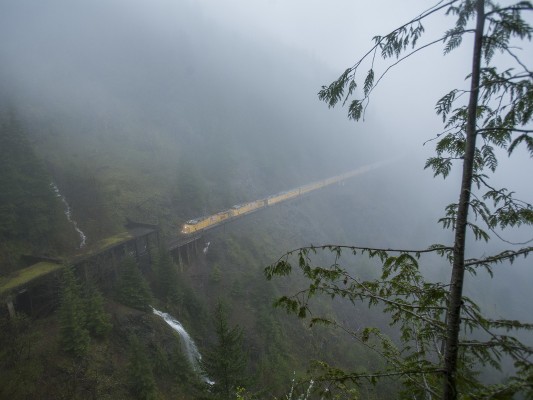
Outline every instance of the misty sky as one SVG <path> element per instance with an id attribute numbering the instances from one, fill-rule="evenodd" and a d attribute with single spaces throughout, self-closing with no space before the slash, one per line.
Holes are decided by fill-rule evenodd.
<path id="1" fill-rule="evenodd" d="M 371 47 L 373 36 L 387 33 L 425 10 L 431 3 L 420 0 L 397 1 L 307 0 L 290 0 L 286 1 L 268 0 L 251 1 L 241 0 L 216 1 L 211 0 L 199 0 L 205 17 L 227 27 L 240 35 L 259 40 L 266 39 L 304 53 L 328 68 L 332 73 L 317 80 L 317 89 L 333 80 Z M 421 144 L 441 129 L 441 122 L 434 112 L 434 105 L 438 98 L 452 88 L 463 84 L 466 71 L 463 61 L 465 52 L 461 49 L 443 63 L 441 47 L 435 47 L 395 68 L 376 90 L 370 106 L 367 110 L 367 117 L 362 129 L 378 130 L 386 137 L 403 137 L 411 148 L 404 151 L 419 153 L 428 151 Z M 428 41 L 435 38 L 448 28 L 446 18 L 438 17 L 429 19 L 426 26 Z"/>
<path id="2" fill-rule="evenodd" d="M 331 72 L 314 76 L 317 85 L 312 93 L 301 93 L 306 96 L 314 96 L 320 87 L 334 79 L 368 49 L 373 35 L 386 33 L 425 9 L 429 3 L 421 0 L 398 1 L 306 0 L 225 0 L 179 1 L 175 0 L 133 1 L 118 0 L 73 4 L 61 7 L 61 0 L 46 2 L 21 2 L 15 7 L 6 0 L 2 0 L 5 11 L 16 7 L 16 13 L 2 12 L 0 19 L 3 44 L 8 50 L 8 58 L 15 54 L 38 71 L 28 71 L 29 79 L 41 74 L 44 78 L 59 58 L 68 57 L 81 60 L 79 68 L 88 68 L 92 62 L 96 68 L 103 63 L 93 56 L 99 51 L 102 57 L 106 57 L 109 50 L 104 34 L 121 36 L 126 42 L 129 28 L 153 42 L 145 45 L 156 48 L 163 45 L 172 50 L 174 38 L 181 34 L 180 27 L 192 22 L 181 19 L 185 8 L 199 20 L 226 29 L 236 36 L 252 43 L 267 43 L 284 58 L 288 50 L 305 57 L 310 70 L 314 70 L 312 63 L 320 64 Z M 382 124 L 385 130 L 411 125 L 415 113 L 421 132 L 419 138 L 427 138 L 432 130 L 438 129 L 438 118 L 433 115 L 434 103 L 441 95 L 462 82 L 466 73 L 460 51 L 443 62 L 440 48 L 436 48 L 423 55 L 415 57 L 393 71 L 377 91 L 372 105 L 368 110 L 368 120 Z M 428 40 L 448 27 L 440 17 L 427 22 Z M 206 30 L 197 41 L 198 52 L 202 51 L 203 41 L 214 41 Z M 54 53 L 59 47 L 53 44 L 57 42 L 66 42 L 68 49 L 61 54 Z M 138 38 L 134 37 L 119 50 L 127 53 Z M 399 105 L 406 104 L 406 96 L 412 109 L 407 110 Z M 71 48 L 78 40 L 84 48 Z M 42 57 L 36 61 L 34 53 L 42 51 Z M 85 54 L 93 55 L 91 59 L 83 59 Z M 301 69 L 301 75 L 307 75 L 309 71 Z M 190 37 L 191 42 L 195 43 L 196 37 Z M 156 62 L 167 62 L 164 58 Z M 386 120 L 395 122 L 387 125 Z"/>
<path id="3" fill-rule="evenodd" d="M 379 33 L 385 33 L 395 28 L 400 22 L 408 20 L 430 4 L 423 0 L 389 1 L 317 0 L 229 0 L 225 1 L 207 0 L 199 0 L 206 15 L 219 23 L 229 26 L 241 34 L 253 36 L 265 36 L 281 43 L 304 51 L 336 70 L 341 70 L 352 64 L 356 57 L 370 42 L 373 36 Z"/>

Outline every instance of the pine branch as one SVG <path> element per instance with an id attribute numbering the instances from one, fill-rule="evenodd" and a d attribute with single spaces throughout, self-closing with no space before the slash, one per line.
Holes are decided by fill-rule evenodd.
<path id="1" fill-rule="evenodd" d="M 422 384 L 416 381 L 414 377 L 418 375 L 428 375 L 443 374 L 443 369 L 432 367 L 426 367 L 422 369 L 418 368 L 400 369 L 400 371 L 388 371 L 369 373 L 358 373 L 354 372 L 350 373 L 331 367 L 325 363 L 317 363 L 319 367 L 325 370 L 324 374 L 316 378 L 315 381 L 332 383 L 343 383 L 347 381 L 356 383 L 362 380 L 366 380 L 374 385 L 379 379 L 396 377 L 408 379 L 411 383 L 423 390 L 428 390 L 434 396 L 439 396 L 437 392 L 430 388 L 427 388 Z"/>
<path id="2" fill-rule="evenodd" d="M 514 348 L 510 347 L 505 343 L 503 343 L 502 338 L 495 334 L 486 327 L 484 322 L 480 320 L 478 316 L 472 314 L 468 309 L 464 309 L 465 313 L 469 315 L 474 321 L 476 321 L 478 326 L 484 331 L 496 342 L 500 343 L 501 347 L 505 349 L 510 349 L 505 352 L 514 358 L 523 362 L 527 364 L 532 364 L 521 352 L 526 352 L 528 356 L 533 354 L 533 350 L 528 347 L 523 345 L 519 342 L 522 347 Z"/>
<path id="3" fill-rule="evenodd" d="M 513 6 L 498 8 L 492 10 L 486 13 L 485 12 L 485 17 L 487 17 L 493 14 L 500 13 L 504 11 L 533 11 L 533 5 L 530 4 L 532 3 L 526 2 L 522 2 L 525 4 L 521 6 Z"/>
<path id="4" fill-rule="evenodd" d="M 527 247 L 516 251 L 512 251 L 506 250 L 499 254 L 485 258 L 481 259 L 471 259 L 465 262 L 465 266 L 472 266 L 485 264 L 489 264 L 500 263 L 505 260 L 509 259 L 511 262 L 517 257 L 521 255 L 527 257 L 530 252 L 533 252 L 533 247 Z"/>
<path id="5" fill-rule="evenodd" d="M 499 131 L 518 132 L 529 133 L 533 133 L 533 130 L 527 129 L 521 129 L 512 127 L 510 128 L 502 127 L 499 127 L 495 128 L 483 128 L 477 129 L 477 134 L 483 133 L 484 132 Z"/>
<path id="6" fill-rule="evenodd" d="M 343 96 L 344 87 L 350 82 L 350 86 L 348 92 L 343 102 L 344 105 L 348 98 L 352 93 L 356 86 L 354 80 L 358 67 L 372 54 L 372 60 L 371 65 L 373 66 L 377 50 L 385 44 L 392 44 L 392 41 L 397 38 L 397 35 L 405 32 L 406 28 L 415 24 L 435 13 L 455 3 L 460 0 L 453 0 L 441 5 L 442 1 L 435 6 L 428 9 L 415 18 L 393 30 L 384 36 L 376 36 L 374 45 L 351 67 L 345 70 L 343 74 L 338 79 L 328 86 L 323 86 L 318 95 L 320 100 L 328 101 L 329 107 L 334 107 Z M 358 116 L 353 119 L 359 119 L 360 113 L 351 111 L 350 115 Z M 413 40 L 413 47 L 416 42 L 416 36 Z M 361 105 L 362 101 L 357 100 L 356 103 Z M 385 54 L 382 58 L 386 58 Z"/>
<path id="7" fill-rule="evenodd" d="M 448 246 L 444 246 L 432 247 L 425 249 L 402 249 L 386 248 L 368 247 L 345 245 L 329 244 L 314 246 L 315 245 L 305 246 L 299 248 L 288 251 L 278 259 L 281 260 L 286 258 L 286 257 L 302 251 L 311 251 L 316 252 L 316 250 L 328 250 L 332 251 L 343 250 L 357 250 L 373 252 L 398 253 L 419 254 L 435 252 L 440 251 L 448 251 L 453 250 L 453 247 Z"/>

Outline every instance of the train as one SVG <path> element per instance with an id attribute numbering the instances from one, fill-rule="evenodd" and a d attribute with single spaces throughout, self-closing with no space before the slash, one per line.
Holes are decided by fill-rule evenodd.
<path id="1" fill-rule="evenodd" d="M 293 199 L 300 196 L 338 181 L 339 180 L 332 181 L 330 177 L 329 179 L 313 183 L 294 189 L 276 194 L 260 200 L 235 205 L 228 209 L 215 214 L 203 217 L 192 219 L 184 223 L 181 230 L 182 234 L 187 235 L 199 232 L 213 227 L 231 219 L 255 212 L 260 209 Z"/>
<path id="2" fill-rule="evenodd" d="M 332 184 L 339 182 L 357 175 L 362 174 L 380 166 L 386 163 L 381 162 L 365 166 L 353 171 L 312 183 L 287 191 L 276 194 L 263 199 L 241 204 L 235 205 L 229 209 L 220 212 L 213 215 L 192 219 L 184 223 L 181 230 L 181 234 L 188 235 L 212 228 L 227 221 L 256 211 L 263 208 L 274 205 L 281 202 L 287 201 Z"/>

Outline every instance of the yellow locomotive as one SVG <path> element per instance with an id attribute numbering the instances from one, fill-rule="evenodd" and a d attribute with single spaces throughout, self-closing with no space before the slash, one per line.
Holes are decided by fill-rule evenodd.
<path id="1" fill-rule="evenodd" d="M 251 202 L 236 205 L 229 209 L 210 216 L 203 217 L 187 221 L 182 227 L 181 234 L 189 234 L 204 230 L 207 228 L 211 228 L 219 224 L 232 218 L 238 217 L 255 211 L 266 206 L 268 201 L 264 199 L 262 200 L 258 200 Z"/>

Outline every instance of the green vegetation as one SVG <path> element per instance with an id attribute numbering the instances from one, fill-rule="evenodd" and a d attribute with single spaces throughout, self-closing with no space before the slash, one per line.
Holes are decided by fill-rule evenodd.
<path id="1" fill-rule="evenodd" d="M 157 398 L 157 392 L 156 385 L 151 366 L 145 351 L 137 338 L 134 336 L 129 339 L 130 345 L 130 360 L 128 366 L 128 371 L 130 391 L 131 395 L 140 400 L 152 400 Z"/>
<path id="2" fill-rule="evenodd" d="M 34 320 L 21 317 L 0 322 L 0 398 L 122 399 L 127 398 L 195 399 L 238 396 L 248 398 L 312 398 L 325 384 L 308 382 L 311 376 L 335 381 L 343 398 L 397 399 L 402 378 L 396 378 L 398 364 L 404 372 L 427 367 L 405 386 L 414 396 L 443 382 L 431 370 L 442 356 L 421 357 L 430 340 L 443 338 L 443 310 L 447 297 L 439 273 L 420 271 L 417 254 L 373 252 L 384 263 L 357 257 L 349 269 L 339 268 L 353 260 L 333 246 L 333 259 L 308 246 L 295 261 L 304 271 L 276 281 L 264 281 L 264 268 L 286 250 L 314 243 L 347 242 L 404 244 L 430 236 L 421 223 L 410 221 L 413 216 L 423 221 L 435 218 L 426 205 L 436 200 L 418 188 L 406 188 L 401 169 L 388 168 L 281 206 L 266 209 L 207 234 L 202 240 L 211 242 L 206 255 L 200 250 L 178 267 L 164 248 L 152 250 L 153 266 L 143 265 L 144 276 L 131 257 L 119 265 L 87 265 L 87 276 L 113 266 L 98 278 L 106 280 L 101 288 L 67 275 L 59 308 Z M 17 113 L 1 112 L 0 123 L 0 294 L 13 294 L 31 280 L 49 273 L 53 279 L 61 266 L 42 262 L 25 270 L 19 259 L 23 253 L 80 260 L 133 239 L 123 228 L 125 218 L 160 224 L 162 242 L 176 237 L 181 222 L 357 167 L 373 155 L 364 142 L 352 147 L 328 117 L 311 111 L 312 98 L 284 103 L 309 84 L 301 76 L 314 75 L 312 63 L 290 64 L 271 51 L 255 56 L 239 41 L 199 22 L 200 30 L 216 34 L 202 43 L 188 26 L 178 26 L 187 45 L 148 46 L 155 54 L 181 54 L 176 65 L 140 55 L 141 45 L 129 56 L 123 42 L 105 54 L 106 63 L 95 62 L 90 49 L 128 36 L 128 43 L 151 43 L 139 25 L 121 35 L 107 34 L 85 47 L 60 30 L 53 44 L 59 49 L 64 36 L 88 57 L 64 74 L 60 67 L 62 57 L 48 57 L 58 63 L 61 84 L 50 81 L 57 91 L 14 95 Z M 181 321 L 202 352 L 216 386 L 211 390 L 190 366 L 182 351 L 178 335 L 150 311 L 149 305 L 168 312 Z M 56 181 L 72 208 L 73 216 L 88 238 L 88 249 L 76 249 L 78 236 L 65 217 L 63 206 L 48 185 Z M 461 157 L 461 132 L 438 145 L 453 152 L 431 162 L 444 173 L 450 160 Z M 271 307 L 274 299 L 303 288 L 310 298 L 284 296 L 280 304 L 311 320 L 300 320 Z M 368 308 L 356 301 L 367 294 L 371 302 L 388 293 L 395 302 Z M 453 114 L 450 95 L 439 103 L 443 114 L 458 122 L 465 109 Z M 394 52 L 403 37 L 392 34 L 375 49 Z M 48 4 L 33 18 L 47 24 L 47 15 L 69 15 Z M 91 66 L 79 74 L 90 89 L 89 95 L 70 78 L 80 66 Z M 481 316 L 467 298 L 463 307 L 480 319 L 483 328 L 495 323 Z M 486 147 L 475 157 L 480 166 L 493 161 L 491 149 Z M 462 371 L 481 369 L 464 352 Z M 331 99 L 340 96 L 347 79 L 330 87 Z M 474 387 L 479 377 L 465 373 L 461 385 Z M 424 290 L 440 303 L 434 308 L 419 295 Z M 476 356 L 485 357 L 483 345 L 469 341 Z M 212 62 L 230 48 L 241 51 L 228 52 L 223 66 Z M 434 258 L 425 263 L 437 269 L 448 261 Z M 404 32 L 410 40 L 421 32 L 416 25 Z M 489 130 L 500 126 L 496 122 L 479 135 L 490 144 Z M 398 354 L 403 334 L 411 347 Z M 373 91 L 371 77 L 362 89 L 365 96 Z M 348 292 L 362 283 L 371 293 Z M 66 87 L 80 89 L 73 98 L 62 92 Z M 507 206 L 507 192 L 492 193 Z M 395 376 L 377 381 L 376 370 Z M 409 314 L 409 301 L 418 301 L 419 309 Z M 228 304 L 226 312 L 218 311 L 218 298 Z M 68 26 L 76 29 L 75 13 L 69 16 Z M 481 219 L 487 216 L 481 203 L 476 204 Z M 516 287 L 497 286 L 506 295 Z M 520 145 L 529 143 L 529 133 L 521 136 Z M 31 36 L 31 27 L 19 25 L 28 32 L 17 39 Z M 288 264 L 281 263 L 277 272 L 286 273 Z M 383 354 L 397 359 L 400 364 L 389 363 Z M 528 84 L 513 89 L 530 93 Z M 350 108 L 356 117 L 362 102 Z M 35 303 L 49 294 L 35 293 Z M 503 371 L 515 368 L 502 360 Z M 326 300 L 313 296 L 321 292 L 329 295 Z M 457 218 L 452 207 L 447 222 Z M 441 319 L 425 326 L 425 318 Z M 158 73 L 144 63 L 158 64 Z M 488 108 L 479 111 L 483 117 L 491 114 Z M 385 263 L 382 275 L 374 272 Z M 391 312 L 396 325 L 389 327 Z M 513 208 L 521 217 L 525 209 Z M 380 158 L 386 146 L 379 144 Z"/>
<path id="3" fill-rule="evenodd" d="M 93 282 L 85 282 L 83 286 L 84 295 L 83 299 L 84 305 L 85 321 L 85 325 L 91 336 L 98 338 L 105 338 L 109 333 L 112 328 L 112 325 L 110 320 L 110 316 L 105 310 L 105 302 L 103 297 Z"/>
<path id="4" fill-rule="evenodd" d="M 76 242 L 72 237 L 73 228 L 68 222 L 63 212 L 63 205 L 55 195 L 50 185 L 52 181 L 42 163 L 35 154 L 27 132 L 23 127 L 15 114 L 0 107 L 0 176 L 0 255 L 0 276 L 21 267 L 20 256 L 24 254 L 65 254 L 75 248 Z"/>
<path id="5" fill-rule="evenodd" d="M 157 252 L 154 268 L 156 274 L 157 288 L 158 295 L 168 307 L 172 307 L 172 305 L 177 305 L 180 300 L 179 285 L 179 279 L 176 265 L 174 263 L 168 250 L 164 246 L 160 246 Z"/>
<path id="6" fill-rule="evenodd" d="M 227 313 L 224 306 L 220 301 L 216 308 L 213 321 L 217 338 L 216 344 L 207 352 L 202 360 L 203 367 L 208 377 L 214 382 L 212 386 L 212 391 L 217 398 L 228 400 L 234 398 L 238 388 L 248 386 L 249 380 L 246 375 L 247 373 L 247 356 L 243 348 L 243 333 L 239 326 L 229 327 Z"/>
<path id="7" fill-rule="evenodd" d="M 34 280 L 65 267 L 61 264 L 46 262 L 40 262 L 29 267 L 16 271 L 5 277 L 0 277 L 0 294 L 4 294 L 10 291 L 26 284 Z"/>
<path id="8" fill-rule="evenodd" d="M 60 337 L 62 349 L 65 353 L 79 359 L 86 355 L 89 348 L 90 336 L 101 339 L 105 337 L 110 331 L 112 327 L 110 320 L 110 315 L 104 310 L 104 299 L 92 282 L 84 282 L 81 285 L 75 276 L 72 266 L 64 269 L 62 280 L 60 300 L 60 304 L 58 312 L 60 323 Z"/>
<path id="9" fill-rule="evenodd" d="M 43 372 L 42 366 L 38 363 L 27 361 L 31 358 L 37 334 L 34 327 L 29 319 L 23 315 L 18 315 L 8 320 L 4 319 L 0 319 L 0 368 L 3 372 L 0 375 L 0 398 L 11 399 L 22 399 L 29 398 L 34 391 L 38 389 L 37 384 L 39 378 Z"/>
<path id="10" fill-rule="evenodd" d="M 149 313 L 140 312 L 118 304 L 100 294 L 93 284 L 76 279 L 71 268 L 66 268 L 62 282 L 59 310 L 48 317 L 33 321 L 21 315 L 11 319 L 0 319 L 0 398 L 19 399 L 43 397 L 50 398 L 110 398 L 155 398 L 172 398 L 197 399 L 206 396 L 205 388 L 182 354 L 179 339 L 163 321 Z M 124 337 L 133 338 L 129 344 L 124 342 Z M 157 372 L 157 378 L 153 376 L 152 370 Z"/>
<path id="11" fill-rule="evenodd" d="M 369 358 L 363 349 L 352 347 L 344 336 L 322 332 L 316 333 L 272 308 L 271 303 L 280 290 L 264 280 L 262 269 L 277 253 L 280 245 L 295 247 L 306 233 L 314 230 L 315 225 L 324 226 L 329 216 L 318 213 L 338 194 L 323 192 L 301 204 L 290 204 L 284 207 L 270 209 L 228 227 L 227 232 L 214 237 L 207 254 L 191 255 L 192 265 L 185 265 L 179 268 L 170 260 L 171 273 L 178 280 L 174 289 L 171 285 L 167 288 L 179 296 L 175 303 L 158 290 L 162 282 L 157 272 L 160 260 L 156 256 L 151 270 L 144 278 L 149 281 L 155 296 L 150 304 L 169 311 L 183 323 L 200 348 L 204 357 L 217 342 L 217 336 L 209 315 L 213 315 L 218 303 L 216 299 L 223 298 L 228 305 L 228 326 L 238 326 L 243 333 L 242 348 L 246 354 L 247 374 L 250 378 L 244 385 L 247 395 L 263 398 L 271 395 L 282 396 L 287 391 L 295 371 L 298 378 L 304 377 L 310 359 L 328 357 L 345 365 L 352 363 L 367 363 Z M 165 324 L 150 314 L 112 302 L 122 288 L 118 283 L 115 289 L 104 297 L 104 308 L 112 314 L 113 329 L 101 338 L 90 339 L 86 356 L 74 358 L 62 351 L 59 330 L 60 324 L 57 314 L 33 324 L 37 336 L 31 356 L 23 366 L 46 371 L 42 376 L 47 381 L 40 386 L 48 393 L 60 390 L 72 397 L 97 396 L 113 398 L 131 398 L 128 374 L 128 363 L 131 355 L 130 348 L 124 344 L 124 337 L 137 336 L 154 376 L 158 394 L 162 398 L 192 399 L 209 398 L 205 385 L 191 368 L 180 350 L 179 340 Z M 302 217 L 307 213 L 319 215 L 318 220 Z M 39 357 L 45 352 L 52 354 L 45 361 Z M 296 236 L 293 226 L 299 226 Z M 358 191 L 362 186 L 363 182 L 358 182 Z M 146 303 L 146 299 L 140 303 L 142 308 Z M 82 295 L 82 305 L 87 297 Z M 84 328 L 89 329 L 89 320 Z M 89 290 L 81 289 L 82 294 Z"/>
<path id="12" fill-rule="evenodd" d="M 81 288 L 77 280 L 74 275 L 72 268 L 66 268 L 63 273 L 59 311 L 61 344 L 63 351 L 73 357 L 80 358 L 86 355 L 89 347 L 89 333 L 86 327 L 87 318 L 81 296 Z"/>
<path id="13" fill-rule="evenodd" d="M 136 309 L 144 311 L 150 311 L 150 307 L 152 299 L 152 295 L 149 287 L 138 267 L 135 260 L 131 256 L 127 256 L 120 264 L 120 274 L 117 291 L 117 299 L 123 304 Z"/>
<path id="14" fill-rule="evenodd" d="M 309 315 L 313 297 L 320 294 L 366 304 L 370 307 L 379 305 L 390 317 L 390 324 L 398 326 L 400 337 L 396 343 L 374 326 L 349 331 L 353 338 L 366 345 L 386 362 L 386 367 L 377 370 L 347 371 L 321 363 L 319 379 L 335 383 L 375 381 L 396 376 L 402 381 L 404 398 L 492 398 L 498 396 L 532 396 L 533 349 L 518 339 L 520 332 L 533 330 L 533 325 L 514 320 L 487 317 L 474 301 L 462 293 L 466 273 L 474 275 L 485 269 L 491 276 L 494 265 L 514 260 L 531 252 L 530 240 L 519 243 L 503 240 L 512 247 L 496 253 L 493 246 L 485 248 L 479 258 L 467 258 L 468 250 L 476 247 L 466 241 L 467 232 L 476 240 L 488 243 L 491 235 L 501 238 L 500 230 L 533 225 L 533 205 L 517 198 L 508 188 L 498 188 L 489 180 L 498 168 L 499 149 L 511 156 L 521 146 L 533 157 L 533 141 L 531 127 L 533 119 L 533 75 L 516 51 L 516 41 L 531 41 L 533 29 L 522 16 L 533 8 L 530 2 L 524 1 L 508 6 L 501 6 L 488 0 L 458 0 L 445 3 L 439 2 L 410 21 L 384 36 L 375 36 L 374 46 L 335 81 L 321 90 L 318 96 L 331 107 L 349 100 L 348 117 L 357 121 L 362 118 L 373 91 L 390 69 L 413 54 L 439 42 L 443 43 L 445 55 L 459 47 L 467 33 L 473 33 L 472 64 L 467 70 L 468 88 L 453 89 L 436 103 L 436 112 L 443 117 L 444 131 L 436 135 L 436 155 L 427 160 L 425 167 L 433 170 L 435 176 L 446 178 L 457 163 L 463 174 L 457 202 L 446 206 L 446 215 L 438 221 L 455 232 L 450 245 L 435 244 L 421 250 L 376 248 L 338 245 L 308 246 L 286 254 L 266 271 L 268 277 L 291 275 L 293 265 L 297 265 L 309 282 L 306 288 L 298 293 L 280 297 L 276 304 L 303 318 Z M 342 267 L 340 259 L 343 252 L 377 259 L 381 264 L 381 275 L 374 279 L 362 279 L 349 268 Z M 426 18 L 442 10 L 456 17 L 456 24 L 438 40 L 421 45 Z M 425 254 L 436 254 L 451 265 L 450 285 L 425 277 L 419 260 Z M 482 366 L 499 369 L 504 356 L 513 361 L 514 369 L 505 382 L 484 383 L 478 376 Z M 316 267 L 316 251 L 331 252 L 334 260 L 330 267 Z M 336 318 L 313 316 L 310 323 L 343 327 Z M 360 92 L 356 94 L 360 70 L 367 60 L 370 66 Z M 381 74 L 376 73 L 378 56 L 385 60 L 393 59 Z M 495 61 L 496 53 L 502 53 L 502 60 Z M 469 99 L 466 103 L 460 99 L 463 95 Z"/>

